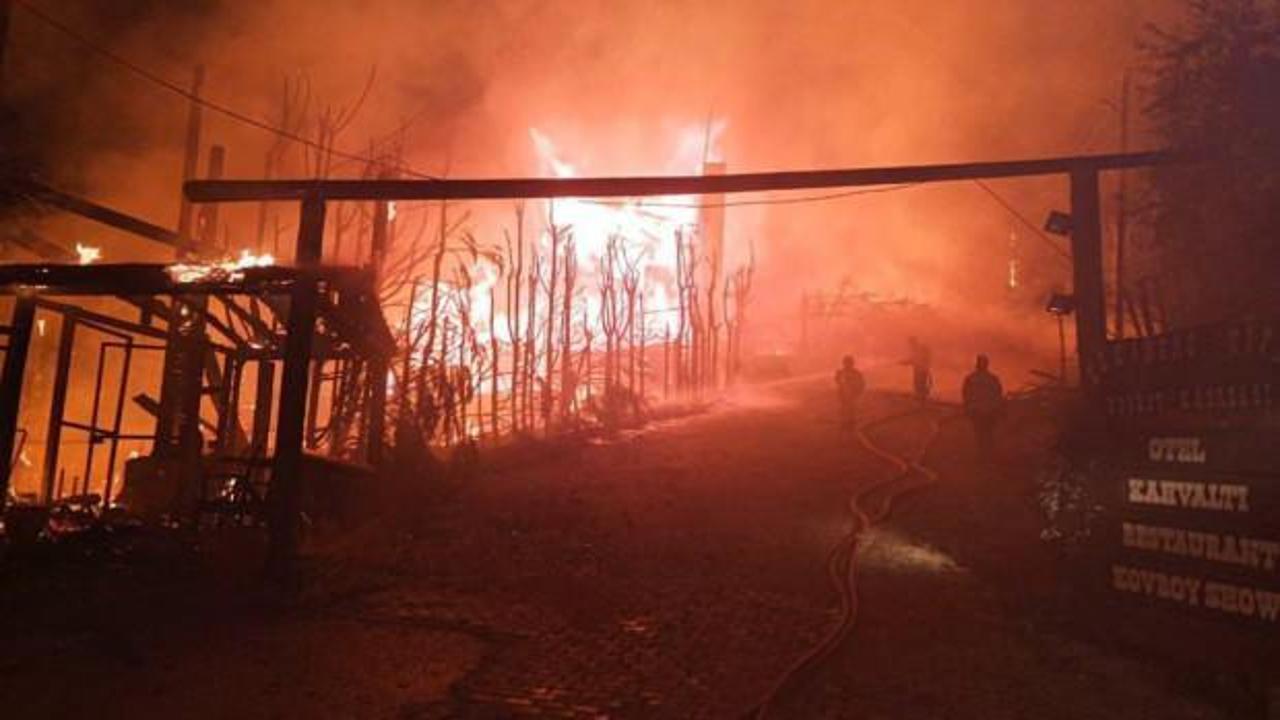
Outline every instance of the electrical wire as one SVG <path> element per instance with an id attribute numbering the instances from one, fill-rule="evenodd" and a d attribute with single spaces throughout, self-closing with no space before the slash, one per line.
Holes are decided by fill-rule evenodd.
<path id="1" fill-rule="evenodd" d="M 317 141 L 271 124 L 224 104 L 204 98 L 102 46 L 70 26 L 24 0 L 10 0 L 12 4 L 48 26 L 60 32 L 88 49 L 141 78 L 203 107 L 242 123 L 308 147 L 325 152 L 346 160 L 376 165 L 385 163 L 363 155 L 327 146 Z M 439 178 L 402 165 L 394 165 L 393 168 L 403 174 L 422 179 L 435 180 Z"/>
<path id="2" fill-rule="evenodd" d="M 1038 227 L 1015 208 L 985 182 L 979 179 L 973 179 L 974 183 L 988 194 L 991 198 L 1032 231 L 1034 235 L 1042 240 L 1058 255 L 1064 260 L 1071 261 L 1071 255 L 1064 250 Z"/>
<path id="3" fill-rule="evenodd" d="M 92 51 L 134 74 L 168 91 L 210 110 L 247 125 L 314 149 L 329 153 L 345 160 L 369 164 L 385 164 L 367 156 L 327 146 L 317 141 L 271 124 L 224 104 L 202 97 L 102 46 L 78 31 L 25 0 L 10 0 L 13 5 Z M 683 209 L 708 209 L 734 207 L 783 205 L 830 201 L 854 196 L 891 192 L 911 188 L 920 183 L 852 190 L 811 196 L 772 198 L 711 203 L 666 203 L 662 202 L 640 203 L 640 207 Z M 1062 258 L 1069 260 L 1070 256 L 986 183 L 980 180 L 973 181 L 1007 211 L 1032 230 L 1035 235 L 1044 241 Z M 441 178 L 404 165 L 394 165 L 394 169 L 405 175 L 428 180 L 437 180 Z M 601 201 L 589 201 L 601 204 L 608 204 Z"/>
<path id="4" fill-rule="evenodd" d="M 705 209 L 750 206 L 781 205 L 829 201 L 853 196 L 884 193 L 907 189 L 917 186 L 918 182 L 897 185 L 863 188 L 819 195 L 792 197 L 767 198 L 705 203 L 640 202 L 637 207 L 644 208 Z M 593 201 L 606 205 L 606 201 Z"/>

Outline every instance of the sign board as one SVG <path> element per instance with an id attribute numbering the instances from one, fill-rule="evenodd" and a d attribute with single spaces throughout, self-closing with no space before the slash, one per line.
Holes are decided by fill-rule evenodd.
<path id="1" fill-rule="evenodd" d="M 1194 613 L 1203 619 L 1253 630 L 1280 627 L 1280 394 L 1280 323 L 1273 319 L 1213 325 L 1141 339 L 1111 342 L 1087 365 L 1105 430 L 1105 471 L 1095 487 L 1106 521 L 1097 537 L 1104 563 L 1104 585 L 1117 596 L 1151 606 Z"/>

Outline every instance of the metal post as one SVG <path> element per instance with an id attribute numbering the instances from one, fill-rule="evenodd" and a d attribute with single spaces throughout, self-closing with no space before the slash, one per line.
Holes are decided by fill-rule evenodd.
<path id="1" fill-rule="evenodd" d="M 275 366 L 271 360 L 258 360 L 257 366 L 255 394 L 255 401 L 251 433 L 251 448 L 252 456 L 257 458 L 266 456 L 269 443 L 269 437 L 274 397 L 274 374 Z"/>
<path id="2" fill-rule="evenodd" d="M 0 98 L 5 97 L 4 68 L 5 61 L 7 54 L 7 49 L 11 16 L 11 0 L 0 0 Z M 4 499 L 0 496 L 0 509 L 3 509 Z"/>
<path id="3" fill-rule="evenodd" d="M 130 336 L 124 343 L 121 376 L 116 406 L 113 419 L 111 443 L 108 458 L 108 469 L 102 502 L 102 506 L 104 510 L 110 507 L 114 483 L 114 476 L 118 453 L 119 439 L 128 387 L 133 351 L 133 340 Z"/>
<path id="4" fill-rule="evenodd" d="M 62 326 L 60 335 L 48 429 L 46 435 L 42 501 L 49 505 L 56 499 L 55 490 L 58 477 L 58 458 L 60 446 L 60 438 L 76 329 L 78 318 L 74 313 L 67 312 L 63 317 Z"/>
<path id="5" fill-rule="evenodd" d="M 239 425 L 238 409 L 239 393 L 242 371 L 242 360 L 235 355 L 227 353 L 224 358 L 221 376 L 221 387 L 217 388 L 218 398 L 216 405 L 220 406 L 215 444 L 215 451 L 221 453 L 240 451 L 237 440 L 243 438 L 243 433 L 238 431 Z M 206 357 L 217 362 L 211 350 Z"/>
<path id="6" fill-rule="evenodd" d="M 9 493 L 13 464 L 13 458 L 25 367 L 29 352 L 30 342 L 36 307 L 34 297 L 26 296 L 17 298 L 14 310 L 0 384 L 0 513 L 4 510 Z M 7 11 L 7 2 L 1 1 Z"/>
<path id="7" fill-rule="evenodd" d="M 286 574 L 291 570 L 298 551 L 298 523 L 301 510 L 301 474 L 308 388 L 310 383 L 310 367 L 318 304 L 317 280 L 306 272 L 319 265 L 323 243 L 325 204 L 321 196 L 308 193 L 302 204 L 295 263 L 301 271 L 292 288 L 284 349 L 284 364 L 277 424 L 277 440 L 271 480 L 267 498 L 270 539 L 270 567 L 277 573 Z"/>
<path id="8" fill-rule="evenodd" d="M 218 204 L 206 204 L 201 206 L 196 217 L 196 226 L 194 230 L 194 240 L 196 251 L 202 254 L 210 253 L 218 249 L 218 243 L 219 217 Z M 209 150 L 207 178 L 214 180 L 221 179 L 225 170 L 226 154 L 225 147 L 218 145 L 213 145 Z"/>
<path id="9" fill-rule="evenodd" d="M 194 71 L 188 113 L 188 122 L 184 153 L 183 174 L 184 182 L 194 179 L 196 175 L 200 148 L 202 115 L 202 108 L 198 100 L 204 80 L 204 66 L 197 66 Z M 193 208 L 191 202 L 185 193 L 181 198 L 178 227 L 179 242 L 184 244 L 179 249 L 179 258 L 185 257 L 191 248 L 191 227 L 193 223 Z"/>
<path id="10" fill-rule="evenodd" d="M 1064 387 L 1068 382 L 1067 375 L 1067 360 L 1065 330 L 1065 319 L 1063 313 L 1057 313 L 1056 315 L 1058 326 L 1058 330 L 1060 345 L 1060 371 L 1059 380 Z"/>
<path id="11" fill-rule="evenodd" d="M 102 390 L 107 352 L 109 346 L 108 342 L 100 342 L 95 379 L 94 392 L 89 421 L 88 441 L 84 471 L 80 492 L 81 496 L 87 496 L 89 492 L 95 452 L 99 434 L 98 422 L 101 408 Z"/>
<path id="12" fill-rule="evenodd" d="M 374 203 L 374 211 L 370 252 L 370 262 L 374 271 L 376 281 L 382 279 L 388 245 L 391 219 L 389 201 L 381 200 Z M 391 178 L 390 173 L 384 173 L 379 176 L 381 180 Z"/>
<path id="13" fill-rule="evenodd" d="M 368 462 L 377 468 L 383 460 L 386 404 L 387 396 L 386 387 L 388 372 L 387 358 L 379 356 L 370 359 L 368 366 L 368 378 L 369 394 L 368 411 L 369 415 L 367 444 L 368 450 Z"/>
<path id="14" fill-rule="evenodd" d="M 320 399 L 320 392 L 324 377 L 325 362 L 321 360 L 313 360 L 311 368 L 311 375 L 314 379 L 308 389 L 306 417 L 304 425 L 304 447 L 308 450 L 315 450 L 318 446 L 317 428 Z"/>
<path id="15" fill-rule="evenodd" d="M 1118 179 L 1118 187 L 1116 201 L 1116 225 L 1115 272 L 1116 276 L 1115 293 L 1115 338 L 1122 339 L 1125 334 L 1125 302 L 1128 295 L 1125 282 L 1125 254 L 1127 238 L 1127 203 L 1126 170 L 1122 168 L 1117 171 Z M 1129 112 L 1130 74 L 1126 71 L 1123 78 L 1120 112 L 1120 152 L 1127 152 L 1129 139 Z"/>
<path id="16" fill-rule="evenodd" d="M 1099 172 L 1091 168 L 1071 171 L 1070 182 L 1072 228 L 1073 290 L 1076 308 L 1076 327 L 1082 386 L 1086 384 L 1089 374 L 1087 370 L 1104 347 L 1106 340 L 1106 317 L 1103 275 L 1099 189 Z"/>

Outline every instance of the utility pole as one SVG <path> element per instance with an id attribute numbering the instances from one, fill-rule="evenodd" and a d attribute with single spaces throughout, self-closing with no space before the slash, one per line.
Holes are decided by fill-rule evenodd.
<path id="1" fill-rule="evenodd" d="M 0 0 L 0 100 L 5 96 L 5 77 L 4 68 L 7 52 L 12 4 L 10 0 Z"/>
<path id="2" fill-rule="evenodd" d="M 202 120 L 202 109 L 199 99 L 204 81 L 205 73 L 203 66 L 197 66 L 194 70 L 188 114 L 188 121 L 184 152 L 182 173 L 184 183 L 194 179 L 198 171 L 198 165 L 201 146 Z M 181 199 L 178 225 L 179 243 L 179 259 L 184 259 L 196 249 L 192 238 L 193 212 L 192 204 L 184 194 Z"/>
<path id="3" fill-rule="evenodd" d="M 18 153 L 14 149 L 17 138 L 10 135 L 14 128 L 16 117 L 10 116 L 9 98 L 6 68 L 7 52 L 10 36 L 12 5 L 11 0 L 0 0 L 0 161 L 7 165 Z M 0 508 L 3 504 L 0 499 Z"/>
<path id="4" fill-rule="evenodd" d="M 1075 303 L 1077 345 L 1080 359 L 1082 386 L 1086 385 L 1106 341 L 1106 303 L 1103 267 L 1102 228 L 1099 192 L 1099 172 L 1097 168 L 1084 166 L 1070 172 L 1071 217 L 1072 221 L 1071 241 L 1073 262 L 1073 292 Z"/>
<path id="5" fill-rule="evenodd" d="M 1123 167 L 1117 170 L 1118 183 L 1116 203 L 1115 230 L 1116 235 L 1115 262 L 1116 283 L 1115 290 L 1115 323 L 1114 334 L 1117 339 L 1123 339 L 1125 332 L 1125 302 L 1126 292 L 1124 279 L 1125 249 L 1127 230 L 1127 172 Z M 1130 73 L 1126 70 L 1123 77 L 1119 111 L 1120 119 L 1120 153 L 1127 152 L 1129 141 L 1129 115 Z"/>

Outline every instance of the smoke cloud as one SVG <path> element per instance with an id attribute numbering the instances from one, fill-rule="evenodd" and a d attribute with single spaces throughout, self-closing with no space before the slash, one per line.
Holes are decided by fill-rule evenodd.
<path id="1" fill-rule="evenodd" d="M 370 141 L 404 129 L 406 163 L 423 172 L 461 177 L 546 175 L 529 134 L 532 127 L 547 135 L 582 175 L 695 173 L 705 155 L 725 160 L 731 172 L 1003 159 L 1117 150 L 1118 118 L 1113 104 L 1144 24 L 1177 17 L 1177 0 L 1012 0 L 887 2 L 819 0 L 702 1 L 464 0 L 264 0 L 260 2 L 30 1 L 111 50 L 185 87 L 196 64 L 206 66 L 206 97 L 267 121 L 278 115 L 284 78 L 307 79 L 312 110 L 351 108 L 372 76 L 367 99 L 336 145 L 355 154 L 368 152 Z M 820 202 L 731 208 L 728 213 L 729 266 L 744 261 L 753 245 L 759 267 L 752 333 L 764 347 L 792 344 L 801 292 L 849 285 L 885 297 L 906 297 L 935 306 L 948 338 L 960 337 L 965 324 L 993 334 L 1030 333 L 1035 352 L 1056 351 L 1056 329 L 1040 310 L 1047 289 L 1069 286 L 1069 268 L 1046 242 L 972 183 L 902 189 Z M 49 175 L 63 184 L 160 223 L 173 224 L 177 208 L 187 101 L 112 64 L 17 7 L 6 65 L 6 91 Z M 205 140 L 227 146 L 229 177 L 260 177 L 271 135 L 216 114 L 205 113 Z M 992 182 L 993 189 L 1038 226 L 1049 209 L 1065 207 L 1065 183 L 1047 179 Z M 476 206 L 477 232 L 498 233 L 498 215 L 509 208 Z M 305 172 L 304 148 L 294 147 L 286 161 L 293 174 Z M 252 231 L 251 223 L 228 213 L 229 233 Z M 334 175 L 356 175 L 361 168 L 339 160 Z M 724 126 L 706 148 L 708 122 Z M 1009 288 L 1010 262 L 1016 263 L 1018 288 Z M 123 246 L 105 252 L 115 260 L 131 252 Z M 1133 146 L 1144 144 L 1137 120 Z"/>

